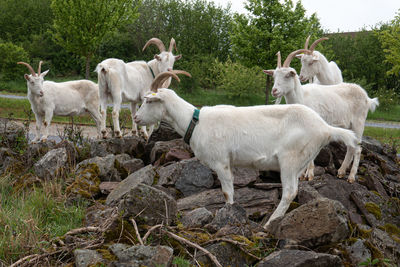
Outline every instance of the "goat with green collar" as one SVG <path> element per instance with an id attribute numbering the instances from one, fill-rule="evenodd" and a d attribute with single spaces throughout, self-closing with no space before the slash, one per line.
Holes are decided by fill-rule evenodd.
<path id="1" fill-rule="evenodd" d="M 189 139 L 189 143 L 196 157 L 204 164 L 216 172 L 221 183 L 222 191 L 227 203 L 234 203 L 234 193 L 232 167 L 237 166 L 254 168 L 260 170 L 267 170 L 280 171 L 283 191 L 281 200 L 277 208 L 271 216 L 265 226 L 267 228 L 273 220 L 284 215 L 290 204 L 297 195 L 298 187 L 298 177 L 306 167 L 317 155 L 323 146 L 334 140 L 341 141 L 354 148 L 357 144 L 357 140 L 353 132 L 343 129 L 330 126 L 314 111 L 303 105 L 279 105 L 240 107 L 222 105 L 211 107 L 202 107 L 199 111 L 198 120 Z M 146 125 L 162 120 L 167 122 L 183 137 L 192 123 L 196 108 L 181 98 L 172 90 L 164 88 L 159 89 L 166 79 L 172 77 L 179 80 L 173 71 L 159 74 L 153 82 L 151 88 L 154 92 L 147 95 L 144 102 L 136 114 L 135 121 L 138 125 Z"/>

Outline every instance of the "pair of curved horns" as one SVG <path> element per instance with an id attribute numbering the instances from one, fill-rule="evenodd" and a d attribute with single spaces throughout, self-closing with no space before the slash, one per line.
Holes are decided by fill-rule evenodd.
<path id="1" fill-rule="evenodd" d="M 306 40 L 304 47 L 304 49 L 305 49 L 310 51 L 306 53 L 308 54 L 312 54 L 312 52 L 314 52 L 316 46 L 321 42 L 325 40 L 326 40 L 330 39 L 327 37 L 323 37 L 319 39 L 318 39 L 311 44 L 310 48 L 308 48 L 309 41 L 311 37 L 311 35 L 309 35 Z"/>
<path id="2" fill-rule="evenodd" d="M 161 53 L 162 52 L 166 51 L 165 45 L 163 43 L 160 39 L 156 38 L 151 38 L 145 45 L 142 50 L 143 52 L 149 45 L 153 44 L 157 46 Z M 176 43 L 174 38 L 171 38 L 170 44 L 169 47 L 168 52 L 172 52 L 172 51 L 174 47 L 176 51 L 177 50 Z"/>
<path id="3" fill-rule="evenodd" d="M 283 67 L 289 67 L 292 60 L 296 55 L 301 53 L 305 53 L 309 50 L 305 49 L 300 49 L 295 51 L 294 51 L 289 54 L 285 60 L 283 64 Z M 277 67 L 280 68 L 282 67 L 281 60 L 281 55 L 279 50 L 276 55 L 277 55 L 278 59 L 277 60 Z"/>
<path id="4" fill-rule="evenodd" d="M 156 92 L 162 85 L 165 81 L 171 77 L 175 78 L 179 83 L 181 81 L 177 75 L 178 74 L 183 74 L 189 77 L 192 77 L 191 74 L 185 71 L 181 70 L 173 70 L 171 71 L 163 72 L 157 75 L 153 81 L 151 85 L 151 91 Z"/>
<path id="5" fill-rule="evenodd" d="M 34 69 L 31 66 L 31 65 L 25 62 L 17 62 L 17 64 L 25 65 L 29 70 L 31 72 L 32 76 L 39 76 L 41 73 L 41 66 L 43 62 L 44 61 L 40 61 L 39 64 L 38 69 L 38 73 L 35 73 Z"/>

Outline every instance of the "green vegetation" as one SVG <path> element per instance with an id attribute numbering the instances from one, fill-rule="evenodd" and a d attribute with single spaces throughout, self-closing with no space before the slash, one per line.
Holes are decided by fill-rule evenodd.
<path id="1" fill-rule="evenodd" d="M 398 129 L 389 129 L 373 127 L 365 127 L 364 134 L 364 136 L 369 136 L 380 141 L 382 143 L 388 144 L 389 145 L 395 147 L 398 152 L 400 152 L 400 130 Z"/>
<path id="2" fill-rule="evenodd" d="M 30 254 L 37 253 L 49 248 L 51 239 L 64 235 L 67 231 L 76 228 L 81 227 L 84 216 L 85 204 L 81 203 L 72 206 L 66 205 L 66 197 L 63 191 L 65 186 L 61 181 L 42 182 L 39 186 L 35 186 L 30 189 L 25 189 L 17 190 L 14 183 L 15 177 L 12 175 L 4 175 L 0 177 L 0 258 L 4 263 L 9 263 Z"/>

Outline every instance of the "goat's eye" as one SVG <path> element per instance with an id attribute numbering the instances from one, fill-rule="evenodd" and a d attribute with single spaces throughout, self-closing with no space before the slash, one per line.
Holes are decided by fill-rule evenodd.
<path id="1" fill-rule="evenodd" d="M 308 65 L 310 66 L 314 63 L 312 62 L 308 63 Z"/>

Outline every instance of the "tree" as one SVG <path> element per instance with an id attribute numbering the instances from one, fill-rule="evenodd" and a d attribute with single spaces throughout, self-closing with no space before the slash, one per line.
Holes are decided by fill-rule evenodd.
<path id="1" fill-rule="evenodd" d="M 385 49 L 383 50 L 385 54 L 385 58 L 388 63 L 392 65 L 392 68 L 386 74 L 398 76 L 400 75 L 400 8 L 398 12 L 392 21 L 390 26 L 384 30 L 379 33 L 379 38 L 382 43 L 382 45 Z"/>
<path id="2" fill-rule="evenodd" d="M 70 52 L 85 58 L 85 77 L 89 79 L 90 67 L 90 61 L 104 38 L 107 34 L 112 32 L 122 25 L 131 21 L 137 17 L 137 9 L 140 3 L 138 0 L 93 0 L 89 1 L 83 0 L 52 0 L 51 6 L 54 16 L 54 27 L 53 36 L 56 42 Z"/>
<path id="3" fill-rule="evenodd" d="M 322 33 L 319 21 L 315 14 L 311 15 L 309 19 L 305 15 L 305 10 L 299 0 L 294 7 L 292 0 L 248 0 L 245 7 L 250 13 L 248 16 L 236 14 L 234 18 L 233 29 L 231 36 L 232 47 L 234 55 L 237 59 L 248 67 L 257 66 L 267 69 L 276 68 L 276 53 L 280 50 L 284 59 L 291 51 L 303 48 L 305 40 L 309 34 L 315 37 L 320 37 Z M 268 87 L 265 93 L 268 99 Z M 299 63 L 293 61 L 294 65 Z"/>

